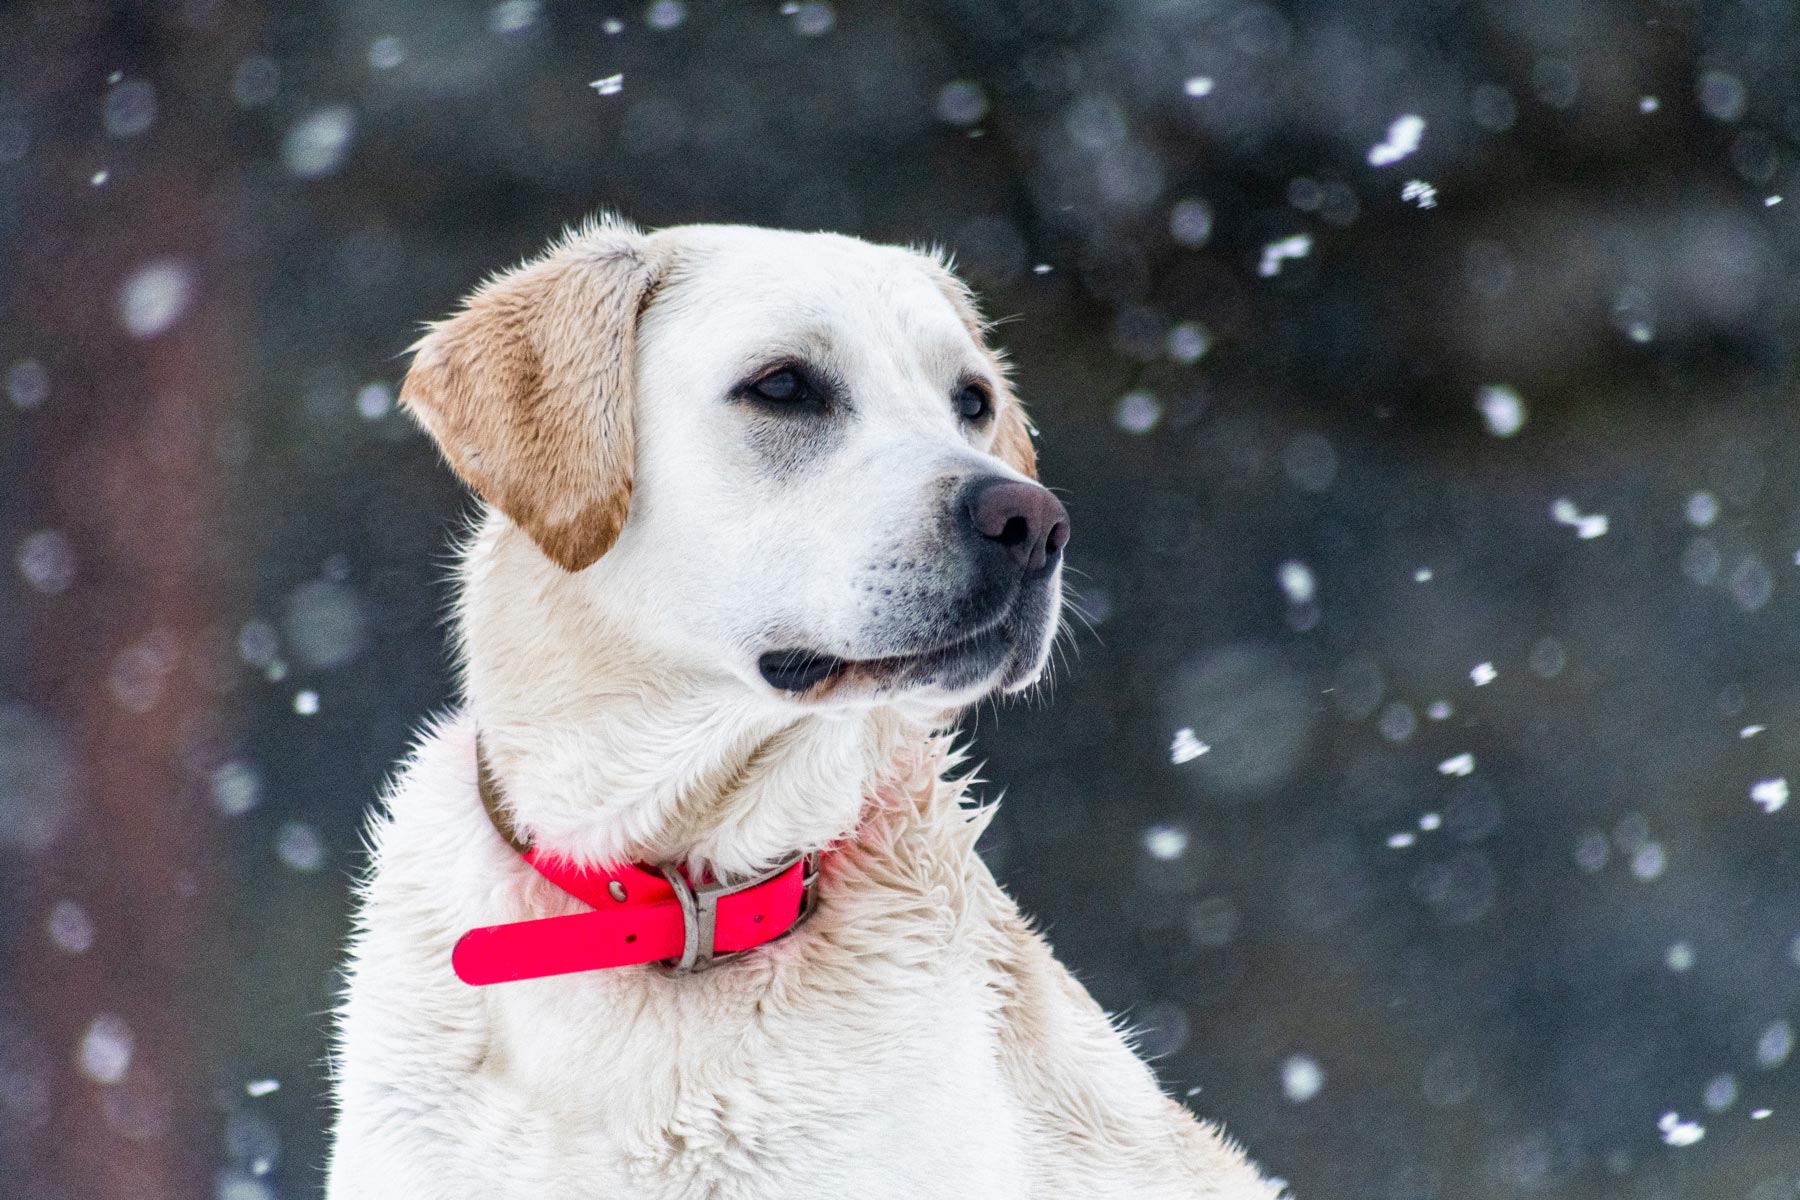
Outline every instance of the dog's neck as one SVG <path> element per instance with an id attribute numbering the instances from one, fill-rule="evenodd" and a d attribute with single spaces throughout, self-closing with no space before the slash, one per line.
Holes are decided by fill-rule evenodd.
<path id="1" fill-rule="evenodd" d="M 723 671 L 671 669 L 666 657 L 635 642 L 578 599 L 576 581 L 537 553 L 517 532 L 491 521 L 466 552 L 460 628 L 467 698 L 513 825 L 534 844 L 585 863 L 680 862 L 728 877 L 746 875 L 794 854 L 822 848 L 855 829 L 866 801 L 908 745 L 916 745 L 929 730 L 890 708 L 848 713 L 804 713 L 779 705 L 745 703 L 745 683 Z"/>

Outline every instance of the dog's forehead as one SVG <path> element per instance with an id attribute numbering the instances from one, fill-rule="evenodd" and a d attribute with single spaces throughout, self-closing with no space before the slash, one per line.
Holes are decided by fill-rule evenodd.
<path id="1" fill-rule="evenodd" d="M 897 247 L 878 245 L 834 234 L 808 234 L 724 226 L 696 226 L 666 230 L 656 236 L 669 240 L 670 270 L 663 297 L 665 319 L 694 320 L 745 339 L 799 337 L 842 339 L 870 338 L 888 344 L 898 339 L 918 350 L 946 355 L 975 347 L 975 336 L 953 298 L 955 285 L 945 269 L 926 255 Z"/>

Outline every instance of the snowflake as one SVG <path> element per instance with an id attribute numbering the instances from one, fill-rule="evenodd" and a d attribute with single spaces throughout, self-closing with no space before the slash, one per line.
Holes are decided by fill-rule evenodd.
<path id="1" fill-rule="evenodd" d="M 1475 767 L 1475 760 L 1472 753 L 1465 752 L 1440 762 L 1437 768 L 1440 774 L 1448 776 L 1466 776 L 1471 775 Z"/>
<path id="2" fill-rule="evenodd" d="M 1310 254 L 1312 247 L 1312 236 L 1303 233 L 1275 241 L 1264 246 L 1258 270 L 1260 276 L 1267 278 L 1278 274 L 1284 261 L 1303 258 Z"/>
<path id="3" fill-rule="evenodd" d="M 1761 807 L 1765 813 L 1771 814 L 1783 808 L 1789 800 L 1790 792 L 1788 781 L 1782 776 L 1757 782 L 1750 789 L 1750 798 Z"/>
<path id="4" fill-rule="evenodd" d="M 1192 727 L 1182 727 L 1176 731 L 1170 750 L 1171 762 L 1176 765 L 1187 763 L 1209 752 L 1210 745 L 1198 739 Z"/>
<path id="5" fill-rule="evenodd" d="M 1370 165 L 1378 167 L 1390 165 L 1409 156 L 1418 150 L 1426 124 L 1424 119 L 1414 114 L 1406 114 L 1396 119 L 1388 128 L 1385 140 L 1370 149 L 1367 158 Z"/>

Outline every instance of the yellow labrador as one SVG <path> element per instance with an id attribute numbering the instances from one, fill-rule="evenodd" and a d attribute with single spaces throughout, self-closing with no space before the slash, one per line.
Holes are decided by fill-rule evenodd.
<path id="1" fill-rule="evenodd" d="M 702 225 L 644 233 L 610 220 L 592 225 L 483 287 L 420 342 L 401 396 L 487 507 L 463 554 L 457 610 L 466 704 L 426 733 L 376 818 L 336 1049 L 331 1200 L 987 1197 L 1272 1200 L 1280 1193 L 1233 1145 L 1177 1105 L 996 884 L 972 848 L 989 813 L 969 809 L 946 725 L 972 701 L 1037 680 L 1058 620 L 1067 513 L 1037 482 L 1028 424 L 965 288 L 933 257 L 837 236 Z"/>

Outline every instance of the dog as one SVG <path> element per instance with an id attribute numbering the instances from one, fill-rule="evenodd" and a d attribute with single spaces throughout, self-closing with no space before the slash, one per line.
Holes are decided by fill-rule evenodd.
<path id="1" fill-rule="evenodd" d="M 842 237 L 727 226 L 639 229 L 604 218 L 487 283 L 417 343 L 400 398 L 483 505 L 462 552 L 456 606 L 464 705 L 426 731 L 374 817 L 334 1044 L 330 1200 L 959 1198 L 1276 1200 L 1285 1193 L 1221 1134 L 1165 1095 L 1119 1030 L 1061 965 L 974 852 L 991 810 L 967 804 L 968 776 L 947 729 L 967 706 L 1038 680 L 1058 624 L 1066 510 L 1037 480 L 1031 430 L 970 293 L 939 256 Z"/>

